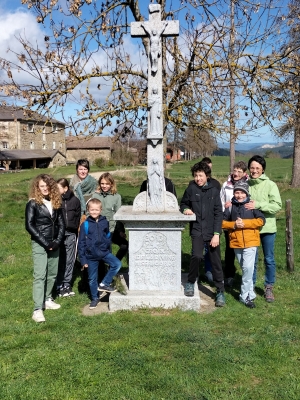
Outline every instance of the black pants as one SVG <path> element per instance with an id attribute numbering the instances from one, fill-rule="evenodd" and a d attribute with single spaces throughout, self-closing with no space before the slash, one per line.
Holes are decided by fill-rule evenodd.
<path id="1" fill-rule="evenodd" d="M 203 258 L 203 252 L 205 243 L 202 236 L 192 236 L 192 253 L 189 270 L 188 279 L 189 283 L 195 283 L 198 277 L 199 267 L 200 262 Z M 210 240 L 207 243 L 209 257 L 211 262 L 213 279 L 214 279 L 214 283 L 218 291 L 224 291 L 224 280 L 220 252 L 220 246 L 214 247 L 210 246 Z"/>
<path id="2" fill-rule="evenodd" d="M 227 278 L 232 278 L 235 276 L 236 270 L 234 263 L 235 259 L 235 253 L 233 248 L 230 248 L 229 243 L 229 233 L 226 229 L 226 231 L 224 231 L 225 237 L 226 246 L 225 253 L 225 258 L 224 277 Z"/>
<path id="3" fill-rule="evenodd" d="M 128 243 L 127 239 L 120 235 L 120 231 L 116 230 L 113 233 L 112 239 L 112 243 L 113 243 L 119 246 L 119 250 L 117 252 L 116 257 L 120 260 L 127 254 L 128 250 Z"/>

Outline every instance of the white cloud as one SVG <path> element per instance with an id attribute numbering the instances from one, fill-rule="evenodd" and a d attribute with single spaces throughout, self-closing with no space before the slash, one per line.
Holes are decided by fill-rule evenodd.
<path id="1" fill-rule="evenodd" d="M 10 60 L 14 59 L 14 55 L 6 50 L 10 49 L 17 53 L 22 51 L 22 45 L 18 39 L 20 36 L 29 41 L 33 44 L 35 43 L 39 44 L 40 47 L 44 47 L 43 37 L 44 39 L 44 33 L 41 29 L 34 16 L 28 12 L 18 10 L 15 12 L 5 12 L 0 15 L 0 57 Z"/>

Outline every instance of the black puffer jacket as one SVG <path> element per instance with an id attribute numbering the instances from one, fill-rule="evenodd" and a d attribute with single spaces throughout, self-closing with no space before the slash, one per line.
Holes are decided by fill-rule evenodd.
<path id="1" fill-rule="evenodd" d="M 190 234 L 193 236 L 203 236 L 204 241 L 210 241 L 215 232 L 221 234 L 222 230 L 222 221 L 223 217 L 222 206 L 220 198 L 220 191 L 209 183 L 205 186 L 199 187 L 195 182 L 191 182 L 185 191 L 180 206 L 181 213 L 186 209 L 191 209 L 196 215 L 196 221 L 190 222 Z"/>
<path id="2" fill-rule="evenodd" d="M 66 230 L 70 232 L 77 233 L 79 227 L 81 215 L 81 207 L 79 199 L 77 198 L 71 190 L 69 190 L 64 194 L 62 196 L 62 212 L 63 214 L 66 227 Z"/>
<path id="3" fill-rule="evenodd" d="M 48 249 L 51 242 L 56 242 L 54 243 L 60 244 L 64 237 L 65 229 L 65 225 L 61 209 L 53 210 L 51 217 L 48 209 L 44 204 L 40 205 L 36 203 L 34 199 L 30 199 L 26 206 L 25 215 L 25 223 L 26 229 L 29 233 L 31 235 L 31 239 L 35 241 L 39 244 L 46 249 Z"/>

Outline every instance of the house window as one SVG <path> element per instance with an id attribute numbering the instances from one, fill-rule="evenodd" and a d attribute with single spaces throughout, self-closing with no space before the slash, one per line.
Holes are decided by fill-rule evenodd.
<path id="1" fill-rule="evenodd" d="M 32 123 L 28 123 L 27 126 L 27 131 L 30 132 L 34 132 L 34 124 Z"/>
<path id="2" fill-rule="evenodd" d="M 3 149 L 8 149 L 8 142 L 2 142 Z"/>
<path id="3" fill-rule="evenodd" d="M 46 135 L 44 132 L 42 135 L 42 140 L 45 141 L 46 141 Z"/>
<path id="4" fill-rule="evenodd" d="M 53 132 L 56 133 L 57 133 L 58 129 L 57 128 L 57 124 L 53 124 Z"/>
<path id="5" fill-rule="evenodd" d="M 43 150 L 47 149 L 46 148 L 46 144 L 43 144 L 42 147 Z"/>
<path id="6" fill-rule="evenodd" d="M 30 143 L 30 149 L 34 149 L 34 143 L 32 140 Z"/>
<path id="7" fill-rule="evenodd" d="M 56 149 L 56 142 L 53 142 L 53 147 L 52 145 L 53 150 Z"/>

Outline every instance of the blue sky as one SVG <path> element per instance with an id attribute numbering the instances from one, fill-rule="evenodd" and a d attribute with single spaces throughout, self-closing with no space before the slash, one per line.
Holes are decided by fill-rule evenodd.
<path id="1" fill-rule="evenodd" d="M 44 36 L 46 32 L 41 24 L 37 24 L 35 17 L 31 12 L 26 5 L 22 5 L 20 0 L 0 0 L 0 57 L 9 58 L 9 53 L 6 52 L 8 46 L 17 51 L 20 47 L 15 37 L 21 34 L 26 36 L 31 42 L 42 43 Z M 251 135 L 244 136 L 239 142 L 269 143 L 278 141 L 268 127 L 264 127 L 255 132 Z M 128 44 L 131 49 L 132 53 L 134 53 L 137 41 L 127 36 Z M 145 0 L 139 2 L 141 3 L 145 16 L 149 15 L 147 9 L 149 2 Z M 181 1 L 174 1 L 172 3 L 176 9 L 180 2 Z M 74 108 L 71 104 L 68 112 L 72 113 Z M 284 6 L 287 2 L 285 0 L 280 3 Z M 183 24 L 184 20 L 179 22 Z M 102 96 L 106 96 L 104 92 Z"/>

